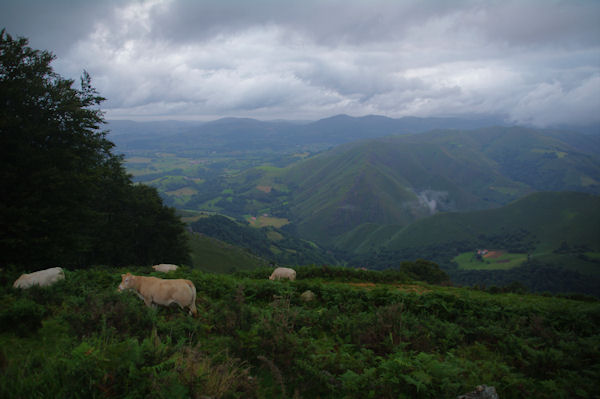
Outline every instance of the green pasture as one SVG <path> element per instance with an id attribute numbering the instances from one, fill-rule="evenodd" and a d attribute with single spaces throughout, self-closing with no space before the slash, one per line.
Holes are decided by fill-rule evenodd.
<path id="1" fill-rule="evenodd" d="M 174 154 L 158 153 L 142 156 L 136 156 L 126 157 L 125 163 L 128 173 L 131 173 L 133 176 L 143 178 L 144 175 L 166 172 L 178 169 L 185 171 L 191 171 L 197 168 L 196 160 L 188 158 L 180 157 Z"/>
<path id="2" fill-rule="evenodd" d="M 246 220 L 251 226 L 256 227 L 266 227 L 271 226 L 276 228 L 280 228 L 285 225 L 290 223 L 288 219 L 269 216 L 260 215 L 255 217 L 251 216 L 246 216 Z"/>
<path id="3" fill-rule="evenodd" d="M 567 156 L 568 155 L 566 152 L 553 149 L 545 149 L 535 148 L 531 150 L 531 152 L 539 154 L 552 154 L 556 156 L 557 158 L 561 159 Z"/>
<path id="4" fill-rule="evenodd" d="M 452 259 L 459 265 L 459 269 L 470 270 L 493 270 L 500 269 L 507 270 L 519 266 L 527 260 L 527 254 L 522 254 L 502 253 L 502 255 L 496 258 L 482 258 L 482 260 L 477 259 L 474 252 L 470 251 L 471 252 L 465 252 Z"/>

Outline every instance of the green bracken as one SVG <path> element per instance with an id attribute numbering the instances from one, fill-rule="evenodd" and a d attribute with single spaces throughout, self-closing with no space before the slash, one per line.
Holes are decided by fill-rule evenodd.
<path id="1" fill-rule="evenodd" d="M 177 308 L 147 308 L 135 294 L 115 292 L 123 271 L 147 274 L 150 268 L 121 269 L 105 268 L 67 271 L 65 280 L 45 289 L 17 290 L 10 286 L 18 271 L 5 271 L 0 289 L 0 369 L 0 396 L 7 398 L 38 397 L 181 398 L 204 396 L 226 398 L 318 397 L 343 398 L 424 398 L 455 397 L 481 384 L 494 385 L 501 398 L 585 398 L 594 396 L 596 382 L 600 377 L 600 302 L 588 299 L 584 301 L 528 294 L 493 294 L 476 290 L 414 283 L 401 272 L 362 271 L 340 268 L 300 267 L 295 282 L 274 282 L 267 279 L 270 268 L 230 275 L 213 274 L 183 267 L 166 278 L 190 278 L 198 290 L 199 318 L 193 318 Z M 299 294 L 310 289 L 317 298 L 309 303 L 301 300 Z"/>

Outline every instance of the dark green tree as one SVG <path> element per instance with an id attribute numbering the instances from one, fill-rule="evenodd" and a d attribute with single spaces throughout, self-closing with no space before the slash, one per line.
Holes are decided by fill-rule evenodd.
<path id="1" fill-rule="evenodd" d="M 448 275 L 434 262 L 422 259 L 418 259 L 413 262 L 406 261 L 402 262 L 399 268 L 400 271 L 405 273 L 415 280 L 424 281 L 431 284 L 438 284 L 449 281 Z"/>
<path id="2" fill-rule="evenodd" d="M 79 89 L 74 88 L 74 81 L 60 76 L 50 67 L 54 57 L 50 52 L 31 49 L 26 38 L 15 38 L 1 30 L 0 38 L 0 262 L 31 267 L 48 265 L 85 266 L 96 263 L 126 264 L 131 263 L 144 264 L 155 260 L 179 263 L 187 260 L 184 228 L 171 209 L 164 207 L 157 193 L 151 189 L 134 186 L 122 165 L 122 157 L 110 152 L 115 145 L 106 138 L 107 131 L 100 128 L 105 122 L 100 106 L 103 99 L 92 86 L 89 74 L 84 71 Z M 126 237 L 136 233 L 138 237 Z M 169 254 L 168 247 L 175 249 Z"/>

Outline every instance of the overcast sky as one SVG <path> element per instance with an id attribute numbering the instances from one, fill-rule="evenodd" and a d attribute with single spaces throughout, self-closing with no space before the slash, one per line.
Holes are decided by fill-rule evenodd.
<path id="1" fill-rule="evenodd" d="M 495 1 L 305 0 L 154 0 L 144 1 L 114 0 L 1 0 L 0 23 L 11 35 L 29 37 L 31 47 L 50 50 L 57 56 L 53 68 L 63 76 L 77 79 L 85 68 L 92 76 L 93 84 L 105 98 L 106 119 L 214 119 L 226 116 L 249 117 L 260 119 L 316 119 L 342 113 L 357 116 L 376 114 L 392 117 L 419 116 L 501 115 L 514 122 L 546 126 L 564 123 L 577 124 L 600 123 L 600 1 L 504 0 Z"/>

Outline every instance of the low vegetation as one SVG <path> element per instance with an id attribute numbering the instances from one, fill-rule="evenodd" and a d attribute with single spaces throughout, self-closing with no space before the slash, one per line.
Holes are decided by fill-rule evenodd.
<path id="1" fill-rule="evenodd" d="M 197 285 L 199 318 L 193 318 L 177 308 L 147 308 L 135 294 L 115 291 L 125 270 L 147 275 L 149 268 L 99 269 L 67 271 L 65 280 L 45 289 L 16 290 L 10 286 L 19 272 L 4 270 L 0 282 L 0 396 L 4 398 L 42 397 L 109 398 L 125 397 L 184 398 L 192 397 L 247 398 L 426 398 L 453 397 L 472 390 L 478 384 L 494 385 L 501 398 L 593 398 L 600 375 L 600 303 L 587 297 L 569 299 L 526 294 L 498 293 L 414 283 L 404 272 L 380 272 L 339 268 L 299 267 L 297 282 L 274 282 L 268 280 L 270 268 L 232 275 L 216 275 L 182 267 L 167 278 L 189 278 Z M 308 289 L 316 295 L 314 301 L 304 302 L 299 296 Z"/>

